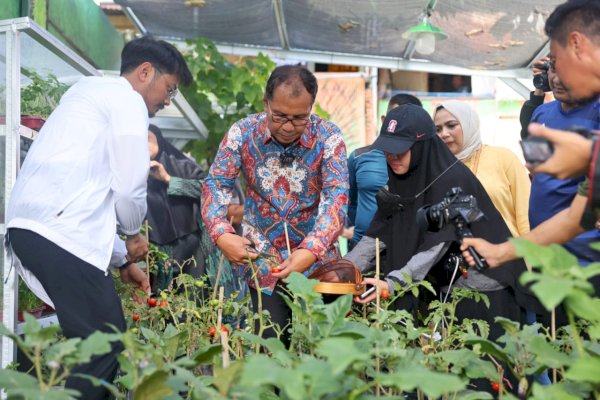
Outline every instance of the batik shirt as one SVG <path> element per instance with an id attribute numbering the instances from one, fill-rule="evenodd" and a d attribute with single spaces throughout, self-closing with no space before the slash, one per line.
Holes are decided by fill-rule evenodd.
<path id="1" fill-rule="evenodd" d="M 246 197 L 244 205 L 244 220 L 242 224 L 244 236 L 255 244 L 258 251 L 277 256 L 273 260 L 261 257 L 251 264 L 243 266 L 245 278 L 250 286 L 255 287 L 254 270 L 261 290 L 271 294 L 278 280 L 271 275 L 271 268 L 276 267 L 288 257 L 284 225 L 286 224 L 291 249 L 307 249 L 317 257 L 317 261 L 305 272 L 306 276 L 322 263 L 339 257 L 337 239 L 346 217 L 348 197 L 348 175 L 345 146 L 340 129 L 330 122 L 313 115 L 300 139 L 286 148 L 270 137 L 265 113 L 251 115 L 235 123 L 224 137 L 203 186 L 202 217 L 214 242 L 225 233 L 236 233 L 226 217 L 227 206 L 230 201 L 235 180 L 241 169 L 246 185 Z"/>

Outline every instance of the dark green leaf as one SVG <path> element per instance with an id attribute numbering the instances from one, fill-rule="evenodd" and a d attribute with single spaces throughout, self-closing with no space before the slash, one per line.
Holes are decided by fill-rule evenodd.
<path id="1" fill-rule="evenodd" d="M 287 277 L 286 281 L 288 289 L 295 295 L 307 295 L 311 296 L 315 293 L 314 290 L 314 286 L 320 282 L 314 279 L 307 279 L 304 275 L 297 272 L 293 272 Z"/>
<path id="2" fill-rule="evenodd" d="M 219 354 L 222 350 L 222 346 L 219 344 L 212 344 L 202 348 L 195 353 L 191 358 L 198 364 L 204 364 L 211 363 L 214 357 Z"/>
<path id="3" fill-rule="evenodd" d="M 233 384 L 238 381 L 240 375 L 244 364 L 240 361 L 233 361 L 228 368 L 219 368 L 215 367 L 214 372 L 214 377 L 213 382 L 214 386 L 218 389 L 221 394 L 227 398 Z"/>
<path id="4" fill-rule="evenodd" d="M 135 390 L 133 398 L 135 400 L 161 400 L 170 395 L 174 392 L 172 388 L 166 384 L 169 377 L 169 375 L 166 371 L 158 370 L 144 378 L 140 384 Z"/>
<path id="5" fill-rule="evenodd" d="M 600 358 L 584 357 L 586 358 L 580 358 L 574 362 L 565 374 L 565 377 L 574 381 L 583 382 L 590 382 L 596 384 L 596 385 L 600 383 Z"/>
<path id="6" fill-rule="evenodd" d="M 356 361 L 363 361 L 368 360 L 368 355 L 358 350 L 355 345 L 355 341 L 349 338 L 340 337 L 336 338 L 330 338 L 322 340 L 317 347 L 317 353 L 327 359 L 333 371 L 334 375 L 343 372 L 348 366 Z"/>
<path id="7" fill-rule="evenodd" d="M 572 291 L 566 299 L 566 307 L 572 311 L 576 315 L 586 320 L 600 322 L 600 298 L 593 298 L 589 295 L 579 290 L 575 291 Z"/>
<path id="8" fill-rule="evenodd" d="M 93 357 L 97 355 L 105 354 L 111 351 L 111 342 L 119 340 L 120 336 L 119 334 L 112 334 L 96 331 L 91 335 L 80 343 L 79 348 L 79 362 L 87 362 Z"/>
<path id="9" fill-rule="evenodd" d="M 460 391 L 466 388 L 466 382 L 454 375 L 431 371 L 418 364 L 414 363 L 410 367 L 395 371 L 387 375 L 381 374 L 376 377 L 377 381 L 384 385 L 396 387 L 402 390 L 411 391 L 417 388 L 421 390 L 428 396 L 435 398 L 439 397 L 446 393 L 451 393 Z"/>
<path id="10" fill-rule="evenodd" d="M 527 350 L 536 355 L 536 362 L 550 368 L 561 368 L 569 365 L 572 361 L 570 356 L 557 350 L 540 335 L 538 335 L 530 340 L 528 343 Z"/>
<path id="11" fill-rule="evenodd" d="M 0 388 L 8 389 L 19 388 L 35 388 L 33 387 L 39 388 L 38 381 L 32 376 L 28 374 L 12 370 L 6 369 L 2 369 L 0 372 Z"/>
<path id="12" fill-rule="evenodd" d="M 474 345 L 478 345 L 481 352 L 491 355 L 498 360 L 506 362 L 509 364 L 513 364 L 510 356 L 506 354 L 500 347 L 493 342 L 476 336 L 467 336 L 465 339 L 465 344 Z"/>

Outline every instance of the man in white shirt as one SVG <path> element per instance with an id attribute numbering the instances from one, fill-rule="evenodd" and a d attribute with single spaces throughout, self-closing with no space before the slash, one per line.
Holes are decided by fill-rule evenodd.
<path id="1" fill-rule="evenodd" d="M 166 42 L 144 37 L 128 42 L 122 52 L 121 78 L 84 77 L 66 92 L 59 105 L 49 117 L 29 151 L 12 191 L 7 214 L 7 240 L 17 269 L 34 293 L 55 308 L 65 337 L 86 337 L 97 331 L 111 332 L 113 326 L 124 332 L 126 326 L 121 305 L 108 269 L 115 240 L 116 226 L 126 236 L 127 262 L 121 262 L 120 276 L 123 282 L 132 284 L 149 294 L 149 283 L 144 273 L 133 263 L 143 258 L 149 246 L 139 232 L 146 213 L 146 187 L 149 165 L 149 156 L 147 140 L 148 119 L 170 102 L 177 92 L 177 84 L 190 84 L 192 77 L 184 59 L 174 46 Z M 115 357 L 122 349 L 119 344 L 114 346 L 112 352 L 94 359 L 72 371 L 93 376 L 112 383 L 118 365 Z M 66 388 L 78 390 L 84 399 L 98 399 L 107 397 L 107 390 L 95 387 L 87 379 L 71 378 L 66 381 Z"/>

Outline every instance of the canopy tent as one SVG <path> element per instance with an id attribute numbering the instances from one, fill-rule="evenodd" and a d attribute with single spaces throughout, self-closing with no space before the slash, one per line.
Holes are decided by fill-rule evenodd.
<path id="1" fill-rule="evenodd" d="M 489 75 L 507 78 L 530 78 L 531 74 L 527 69 L 531 62 L 548 51 L 548 42 L 543 30 L 547 15 L 564 0 L 537 1 L 435 0 L 329 0 L 325 1 L 303 0 L 114 0 L 123 7 L 142 32 L 170 40 L 184 40 L 204 36 L 217 43 L 221 51 L 229 54 L 252 55 L 262 51 L 273 57 L 291 60 L 468 75 Z M 436 49 L 431 55 L 422 55 L 414 51 L 416 41 L 402 38 L 402 33 L 426 18 L 448 35 L 447 39 L 436 44 Z"/>

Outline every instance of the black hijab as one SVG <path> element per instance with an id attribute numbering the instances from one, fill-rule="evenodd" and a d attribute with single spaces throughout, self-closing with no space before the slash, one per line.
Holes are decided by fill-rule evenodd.
<path id="1" fill-rule="evenodd" d="M 200 200 L 184 196 L 167 196 L 168 185 L 156 179 L 148 177 L 147 199 L 148 207 L 147 216 L 151 229 L 149 233 L 150 242 L 160 244 L 166 244 L 198 230 L 198 216 Z M 165 140 L 159 128 L 151 124 L 148 129 L 156 136 L 159 149 L 158 156 L 154 159 L 162 164 L 169 175 L 180 178 L 201 180 L 204 176 L 203 172 L 195 162 L 191 160 L 175 147 Z"/>
<path id="2" fill-rule="evenodd" d="M 443 229 L 437 232 L 422 231 L 417 225 L 416 214 L 420 207 L 439 203 L 452 188 L 460 187 L 464 194 L 473 195 L 477 200 L 479 209 L 486 215 L 486 220 L 473 223 L 470 228 L 474 236 L 482 238 L 492 243 L 500 243 L 506 241 L 511 235 L 510 231 L 480 182 L 471 171 L 452 154 L 444 143 L 436 135 L 427 140 L 417 141 L 411 147 L 411 157 L 408 172 L 402 175 L 396 175 L 388 165 L 389 191 L 401 197 L 402 209 L 391 212 L 379 207 L 367 234 L 371 237 L 379 237 L 386 245 L 386 257 L 381 269 L 384 274 L 405 266 L 412 256 L 443 242 L 459 241 L 453 224 L 449 222 Z M 520 259 L 505 264 L 499 268 L 489 269 L 483 272 L 487 276 L 513 288 L 518 303 L 522 306 L 534 307 L 535 311 L 542 312 L 541 306 L 528 290 L 518 283 L 518 277 L 526 268 L 524 262 Z"/>

